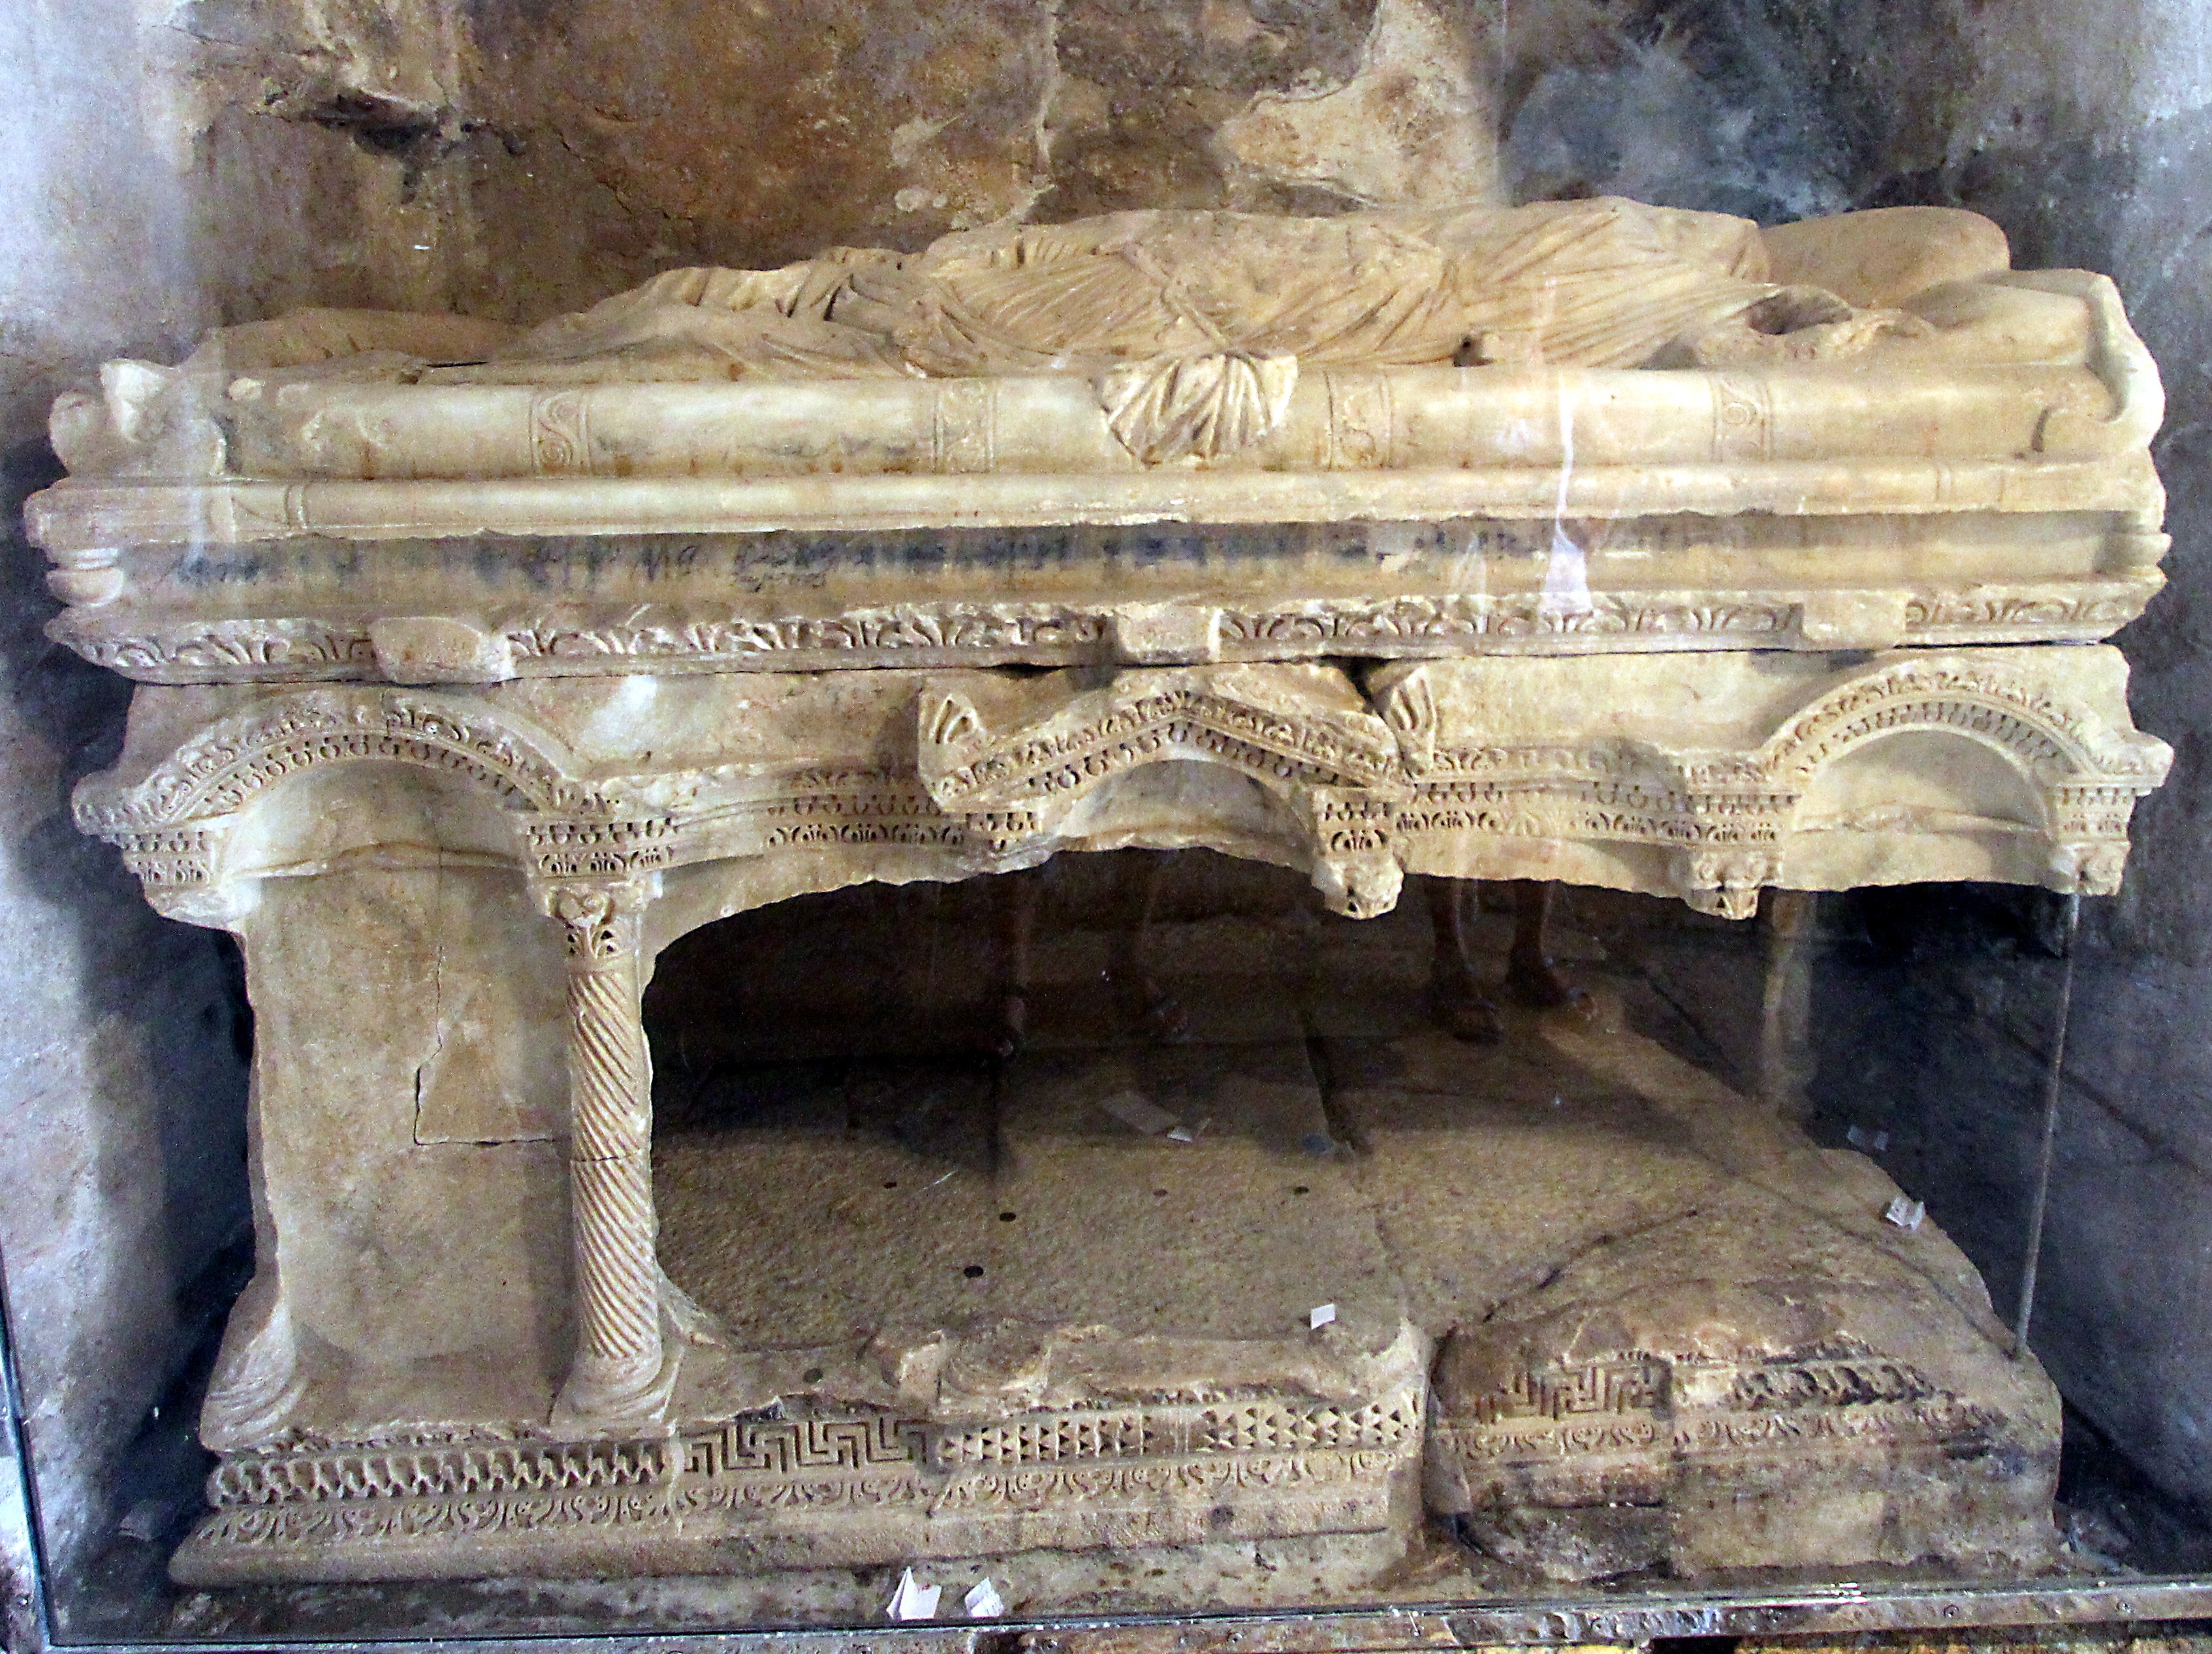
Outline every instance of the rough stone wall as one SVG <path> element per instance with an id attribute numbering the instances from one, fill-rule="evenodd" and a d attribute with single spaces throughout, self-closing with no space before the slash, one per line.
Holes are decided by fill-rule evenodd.
<path id="1" fill-rule="evenodd" d="M 2019 264 L 2098 269 L 2114 276 L 2163 373 L 2169 412 L 2154 451 L 2170 494 L 2168 589 L 2119 639 L 2132 664 L 2136 721 L 2178 748 L 2172 779 L 2137 815 L 2136 854 L 2122 897 L 2086 912 L 2049 1229 L 2043 1252 L 2034 1345 L 2070 1399 L 2166 1488 L 2212 1508 L 2212 883 L 2203 877 L 2207 821 L 2212 819 L 2212 635 L 2203 619 L 2212 580 L 2212 36 L 2202 9 L 2170 0 L 2116 7 L 2073 3 L 1970 12 L 1964 29 L 1979 71 L 1954 116 L 1943 166 L 1926 196 L 1985 211 L 2008 229 Z M 1929 1095 L 1930 1111 L 1963 1116 L 1988 1103 L 1970 1091 Z M 2037 1014 L 2028 1044 L 2048 1044 L 2048 1009 Z"/>
<path id="2" fill-rule="evenodd" d="M 1494 187 L 1486 99 L 1490 39 L 1470 17 L 1395 0 L 1378 30 L 1375 0 L 660 0 L 647 12 L 611 0 L 167 0 L 148 28 L 156 136 L 188 186 L 178 206 L 200 259 L 204 300 L 228 318 L 310 302 L 437 307 L 526 320 L 586 304 L 673 264 L 778 264 L 838 243 L 916 247 L 951 229 L 1146 206 L 1337 209 L 1353 199 Z"/>
<path id="3" fill-rule="evenodd" d="M 155 918 L 113 857 L 89 848 L 70 824 L 67 794 L 76 778 L 112 761 L 128 688 L 45 641 L 40 559 L 21 540 L 19 502 L 58 470 L 40 439 L 46 403 L 88 362 L 119 349 L 166 349 L 206 317 L 181 248 L 176 174 L 150 156 L 130 88 L 142 83 L 131 8 L 98 1 L 14 8 L 0 64 L 0 173 L 15 214 L 0 256 L 0 1253 L 27 1435 L 49 1547 L 65 1563 L 86 1552 L 105 1519 L 115 1459 L 199 1332 L 191 1287 L 208 1260 L 236 1236 L 244 1216 L 241 1015 L 231 960 L 213 938 Z"/>
<path id="4" fill-rule="evenodd" d="M 47 401 L 106 355 L 174 354 L 200 328 L 308 303 L 447 308 L 525 320 L 583 304 L 675 264 L 774 264 L 841 240 L 914 246 L 952 228 L 1161 204 L 1308 209 L 1464 190 L 1534 196 L 1618 191 L 1774 219 L 1898 201 L 1958 201 L 1997 216 L 2027 261 L 2110 270 L 2165 367 L 2174 412 L 2160 450 L 2174 493 L 2174 586 L 2130 636 L 2140 720 L 2180 747 L 2175 780 L 2149 807 L 2129 894 L 2094 922 L 2075 1051 L 2083 1100 L 2057 1204 L 2040 1348 L 2084 1404 L 2172 1486 L 2212 1494 L 2200 1433 L 2212 1415 L 2212 1177 L 2200 1027 L 2212 1003 L 2212 893 L 2193 875 L 2210 780 L 2201 736 L 2212 701 L 2198 610 L 2212 553 L 2204 139 L 2212 33 L 2183 0 L 2059 0 L 2041 8 L 1839 0 L 24 0 L 9 13 L 0 167 L 18 212 L 0 251 L 0 427 L 7 512 L 52 473 L 39 439 Z M 66 788 L 113 748 L 127 688 L 45 645 L 36 554 L 11 539 L 0 585 L 0 1237 L 49 1538 L 67 1564 L 99 1531 L 113 1462 L 192 1336 L 179 1294 L 238 1221 L 242 1112 L 233 966 L 216 941 L 148 914 L 108 851 L 80 842 L 67 823 Z M 1954 1088 L 1925 1105 L 1971 1112 L 1978 1100 Z"/>

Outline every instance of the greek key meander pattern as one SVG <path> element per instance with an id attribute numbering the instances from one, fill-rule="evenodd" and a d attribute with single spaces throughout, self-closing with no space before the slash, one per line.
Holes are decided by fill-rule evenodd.
<path id="1" fill-rule="evenodd" d="M 1632 1353 L 1570 1368 L 1522 1369 L 1499 1390 L 1478 1398 L 1467 1415 L 1474 1424 L 1485 1426 L 1520 1420 L 1543 1419 L 1556 1422 L 1578 1415 L 1643 1414 L 1668 1405 L 1677 1392 L 1717 1397 L 1729 1409 L 1741 1410 L 1921 1400 L 1936 1394 L 1935 1385 L 1912 1368 L 1881 1357 L 1847 1355 L 1752 1366 L 1669 1362 L 1661 1358 Z"/>
<path id="2" fill-rule="evenodd" d="M 1650 1417 L 1589 1421 L 1530 1428 L 1438 1424 L 1432 1432 L 1435 1449 L 1474 1466 L 1494 1464 L 1499 1475 L 1510 1465 L 1617 1453 L 1723 1454 L 1789 1445 L 1865 1444 L 1933 1445 L 1955 1441 L 1988 1432 L 2000 1421 L 1987 1410 L 1948 1400 L 1910 1405 L 1881 1405 L 1826 1411 L 1720 1413 L 1670 1419 Z"/>
<path id="3" fill-rule="evenodd" d="M 1634 1352 L 1576 1366 L 1521 1370 L 1499 1389 L 1431 1425 L 1432 1448 L 1470 1465 L 1504 1466 L 1624 1453 L 1718 1454 L 1787 1445 L 1941 1443 L 1986 1433 L 2000 1422 L 1990 1411 L 1942 1394 L 1923 1374 L 1904 1364 L 1878 1356 L 1851 1354 L 1761 1364 L 1677 1363 Z"/>
<path id="4" fill-rule="evenodd" d="M 765 1521 L 905 1509 L 919 1515 L 1042 1510 L 1105 1502 L 1192 1503 L 1236 1492 L 1283 1496 L 1331 1487 L 1375 1488 L 1424 1439 L 1423 1398 L 1411 1392 L 1361 1408 L 1259 1402 L 1022 1415 L 988 1422 L 934 1425 L 882 1414 L 846 1418 L 742 1418 L 665 1440 L 538 1445 L 507 1440 L 231 1456 L 216 1467 L 208 1487 L 217 1514 L 196 1542 L 249 1547 L 297 1547 L 466 1534 L 521 1534 L 656 1523 L 690 1512 Z M 1426 1421 L 1429 1445 L 1482 1477 L 1626 1455 L 1700 1456 L 1942 1445 L 1986 1435 L 2002 1423 L 1992 1412 L 1944 1395 L 1914 1369 L 1883 1357 L 1852 1354 L 1760 1364 L 1678 1363 L 1632 1352 L 1576 1366 L 1524 1370 L 1462 1415 Z"/>
<path id="5" fill-rule="evenodd" d="M 1029 1415 L 974 1425 L 931 1425 L 880 1414 L 859 1418 L 742 1419 L 669 1440 L 539 1445 L 507 1441 L 234 1456 L 219 1463 L 207 1486 L 217 1517 L 201 1538 L 224 1544 L 290 1546 L 453 1533 L 515 1532 L 660 1520 L 688 1510 L 769 1518 L 781 1512 L 911 1508 L 918 1513 L 1029 1510 L 1109 1500 L 1190 1503 L 1239 1489 L 1263 1493 L 1330 1486 L 1367 1487 L 1418 1449 L 1422 1423 L 1420 1396 L 1408 1393 L 1360 1408 L 1252 1401 L 1206 1406 Z"/>

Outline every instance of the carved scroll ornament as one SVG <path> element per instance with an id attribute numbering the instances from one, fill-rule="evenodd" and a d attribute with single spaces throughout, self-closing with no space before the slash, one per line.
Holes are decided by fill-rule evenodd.
<path id="1" fill-rule="evenodd" d="M 323 766 L 379 761 L 428 768 L 484 797 L 511 823 L 517 865 L 542 886 L 622 881 L 735 857 L 791 855 L 855 859 L 860 877 L 896 857 L 904 878 L 927 857 L 945 878 L 1041 859 L 1127 779 L 1156 763 L 1185 762 L 1276 801 L 1261 837 L 1222 837 L 1195 815 L 1182 839 L 1304 867 L 1341 912 L 1379 912 L 1394 900 L 1401 869 L 1517 877 L 1561 846 L 1633 846 L 1641 862 L 1608 861 L 1602 876 L 1733 914 L 1747 911 L 1760 887 L 1820 875 L 1807 848 L 1849 824 L 1813 822 L 1800 808 L 1852 754 L 1913 731 L 1990 752 L 2038 803 L 2002 830 L 2036 857 L 1984 874 L 2097 893 L 2116 887 L 2131 807 L 2164 776 L 2167 748 L 2126 726 L 2119 661 L 2109 651 L 1905 651 L 1842 673 L 1790 656 L 1805 699 L 1774 727 L 1731 726 L 1724 748 L 1668 732 L 1686 667 L 1654 657 L 1436 663 L 1378 674 L 1371 700 L 1330 668 L 1219 666 L 1123 671 L 1103 687 L 1075 672 L 1046 680 L 999 713 L 988 674 L 884 679 L 836 715 L 875 721 L 885 741 L 915 742 L 912 769 L 804 762 L 598 777 L 539 714 L 467 694 L 339 687 L 237 692 L 242 706 L 123 779 L 94 777 L 78 792 L 80 824 L 117 842 L 156 902 L 214 924 L 255 875 L 230 846 L 249 807 L 289 778 Z M 1527 671 L 1556 675 L 1562 699 L 1592 710 L 1555 739 L 1498 722 L 1482 710 Z M 1850 817 L 1875 833 L 1952 832 L 1932 816 L 1888 816 L 1878 785 Z M 1628 694 L 1651 721 L 1638 739 L 1605 733 L 1603 715 Z M 1757 667 L 1713 655 L 1694 669 L 1718 680 Z M 727 756 L 745 753 L 741 712 Z"/>

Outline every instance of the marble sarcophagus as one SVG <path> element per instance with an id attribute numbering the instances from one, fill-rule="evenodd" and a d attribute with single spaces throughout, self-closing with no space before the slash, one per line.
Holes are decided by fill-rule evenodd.
<path id="1" fill-rule="evenodd" d="M 917 256 L 845 249 L 777 272 L 683 271 L 532 332 L 465 319 L 320 311 L 220 331 L 179 367 L 119 361 L 54 413 L 68 478 L 32 502 L 67 645 L 140 682 L 123 760 L 78 793 L 79 823 L 118 845 L 161 911 L 242 938 L 256 1012 L 257 1275 L 234 1316 L 204 1421 L 216 1510 L 175 1563 L 189 1580 L 704 1569 L 1389 1529 L 1419 1512 L 1425 1435 L 1448 1504 L 1493 1497 L 1453 1452 L 1497 1454 L 1500 1359 L 1448 1354 L 1437 1394 L 1478 1410 L 1431 1426 L 1434 1327 L 1388 1292 L 1350 1307 L 1324 1341 L 1248 1305 L 1151 1334 L 1052 1335 L 1011 1313 L 837 1342 L 744 1344 L 662 1272 L 641 990 L 662 948 L 712 920 L 814 890 L 1016 869 L 1066 849 L 1202 845 L 1303 869 L 1337 912 L 1385 911 L 1407 875 L 1554 879 L 1665 894 L 1742 917 L 1763 889 L 1985 878 L 2094 894 L 2117 888 L 2133 803 L 2163 779 L 2168 749 L 2130 725 L 2114 632 L 2159 586 L 2158 378 L 2103 277 L 2010 270 L 2002 234 L 1971 214 L 1904 209 L 1779 228 L 1608 201 L 1285 220 L 1164 212 L 951 237 Z M 1843 1379 L 1756 1377 L 1741 1406 L 1885 1407 L 1945 1453 L 1950 1420 L 1987 1443 L 2052 1429 L 2046 1387 L 1964 1399 L 1872 1350 L 1794 1332 L 1750 1354 L 1606 1348 L 1607 1372 L 1819 1370 Z M 1636 1438 L 1667 1403 L 1638 1377 Z"/>

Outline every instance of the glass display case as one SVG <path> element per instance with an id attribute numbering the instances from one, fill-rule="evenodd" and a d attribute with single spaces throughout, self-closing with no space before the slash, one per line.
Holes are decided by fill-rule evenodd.
<path id="1" fill-rule="evenodd" d="M 2212 1611 L 2200 910 L 2193 857 L 2201 648 L 2190 621 L 2203 437 L 2204 23 L 2182 10 L 1574 3 L 657 5 L 404 3 L 26 17 L 9 141 L 31 204 L 13 271 L 9 744 L 12 1101 L 3 1141 L 12 1648 L 451 1639 L 1325 1650 L 2166 1625 Z"/>

